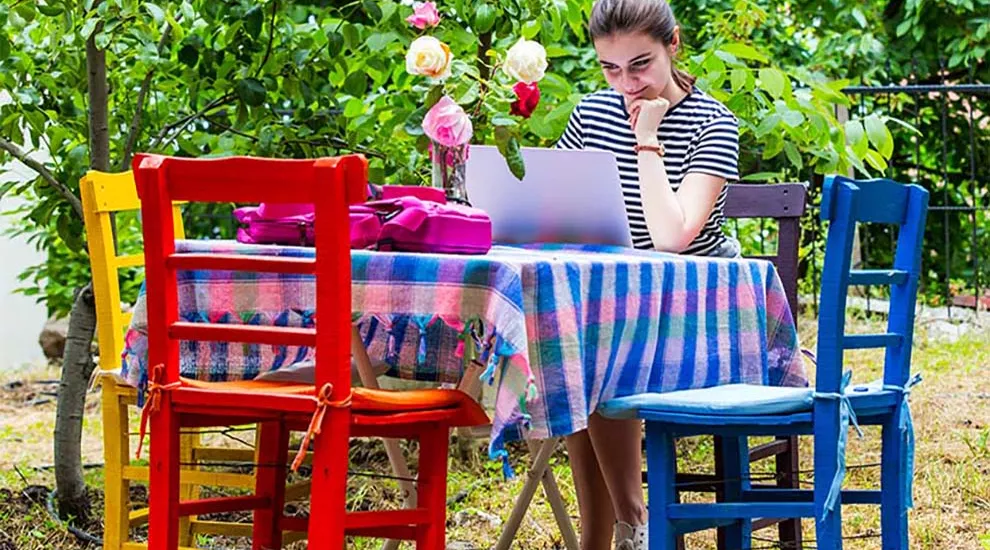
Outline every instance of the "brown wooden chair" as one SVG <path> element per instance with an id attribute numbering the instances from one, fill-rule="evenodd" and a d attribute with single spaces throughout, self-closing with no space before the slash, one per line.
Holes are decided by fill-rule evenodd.
<path id="1" fill-rule="evenodd" d="M 798 316 L 798 257 L 801 232 L 800 219 L 806 211 L 807 186 L 801 182 L 778 184 L 731 184 L 727 186 L 725 213 L 726 219 L 756 219 L 775 220 L 778 225 L 776 253 L 746 257 L 770 260 L 775 266 L 783 285 L 793 316 Z M 782 488 L 800 488 L 799 477 L 798 437 L 784 437 L 749 449 L 750 463 L 771 458 L 775 460 L 776 486 Z M 715 475 L 678 473 L 677 482 L 685 488 L 679 492 L 716 492 L 716 500 L 721 500 L 722 482 L 725 470 L 718 451 L 721 442 L 715 437 Z M 766 518 L 753 523 L 753 532 L 777 525 L 780 545 L 784 548 L 801 548 L 801 519 L 781 519 Z M 727 550 L 721 528 L 718 537 L 718 550 Z"/>

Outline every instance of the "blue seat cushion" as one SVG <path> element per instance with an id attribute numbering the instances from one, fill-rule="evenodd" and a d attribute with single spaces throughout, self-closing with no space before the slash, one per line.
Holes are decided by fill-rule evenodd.
<path id="1" fill-rule="evenodd" d="M 812 410 L 814 388 L 779 387 L 744 384 L 729 384 L 700 389 L 685 390 L 662 393 L 647 393 L 612 399 L 600 405 L 598 412 L 607 417 L 614 418 L 634 418 L 642 411 L 705 415 L 760 415 L 785 414 Z"/>

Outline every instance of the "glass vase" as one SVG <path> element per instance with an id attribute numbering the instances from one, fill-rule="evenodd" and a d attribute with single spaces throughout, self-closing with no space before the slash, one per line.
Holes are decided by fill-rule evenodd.
<path id="1" fill-rule="evenodd" d="M 466 164 L 470 145 L 446 146 L 433 142 L 431 146 L 432 180 L 432 186 L 443 190 L 449 202 L 469 204 L 466 188 Z"/>

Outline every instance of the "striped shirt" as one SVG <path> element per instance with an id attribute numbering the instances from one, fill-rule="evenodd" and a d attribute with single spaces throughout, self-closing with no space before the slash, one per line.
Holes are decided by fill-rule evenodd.
<path id="1" fill-rule="evenodd" d="M 664 165 L 672 189 L 676 191 L 687 174 L 700 173 L 721 177 L 730 182 L 738 179 L 738 121 L 730 110 L 716 100 L 695 87 L 688 96 L 667 111 L 658 129 L 658 138 L 665 148 Z M 636 248 L 655 249 L 647 227 L 641 198 L 637 158 L 634 148 L 636 141 L 622 95 L 610 89 L 590 94 L 582 99 L 572 113 L 564 133 L 556 144 L 557 148 L 572 149 L 591 149 L 612 152 L 616 157 L 633 243 Z M 696 255 L 711 255 L 717 252 L 727 240 L 721 229 L 724 219 L 725 190 L 723 188 L 709 218 L 697 237 L 682 253 Z"/>

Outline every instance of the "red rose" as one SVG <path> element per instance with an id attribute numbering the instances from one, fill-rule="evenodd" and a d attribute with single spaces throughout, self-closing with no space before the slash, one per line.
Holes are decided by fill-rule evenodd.
<path id="1" fill-rule="evenodd" d="M 519 82 L 512 87 L 514 93 L 518 99 L 511 104 L 511 114 L 529 118 L 535 110 L 540 100 L 540 91 L 536 82 L 529 84 L 523 82 Z"/>

